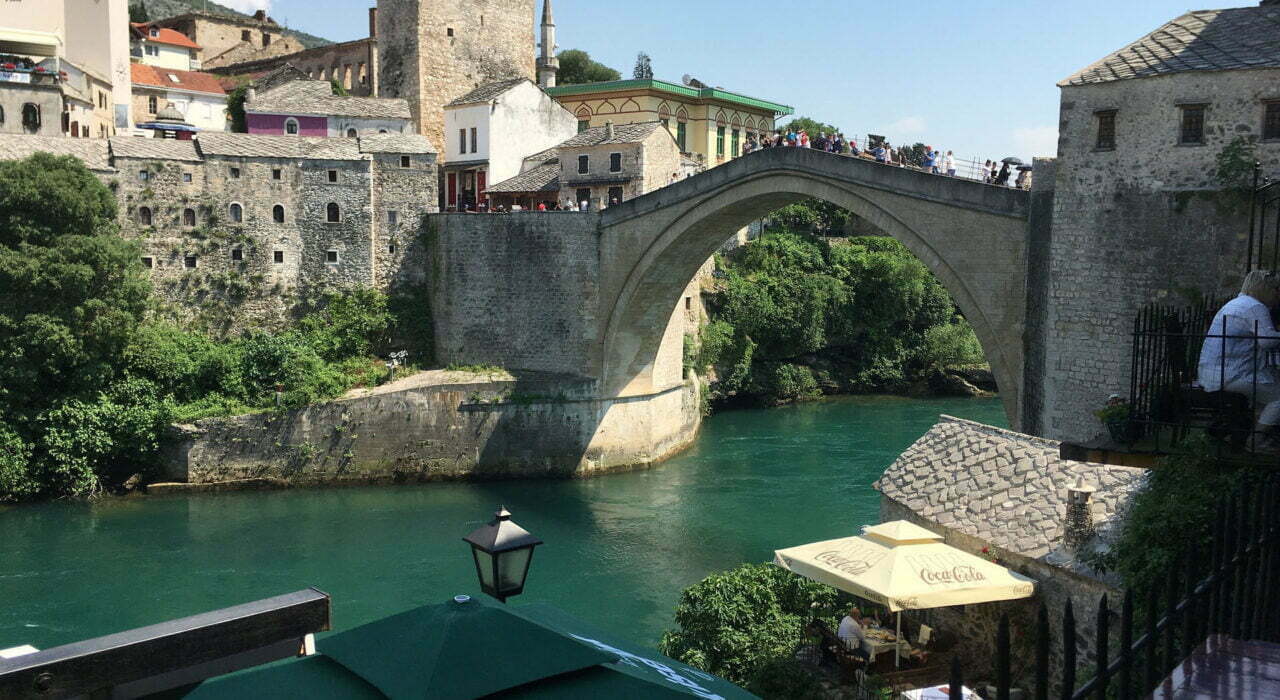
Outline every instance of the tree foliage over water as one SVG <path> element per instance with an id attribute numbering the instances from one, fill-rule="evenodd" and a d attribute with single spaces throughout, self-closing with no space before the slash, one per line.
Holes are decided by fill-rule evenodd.
<path id="1" fill-rule="evenodd" d="M 43 496 L 90 496 L 152 466 L 164 427 L 171 421 L 274 408 L 276 385 L 283 385 L 283 403 L 287 408 L 333 397 L 357 385 L 381 383 L 388 370 L 371 353 L 383 349 L 393 331 L 407 337 L 384 294 L 365 289 L 324 294 L 292 329 L 274 333 L 256 331 L 239 338 L 220 340 L 183 329 L 151 313 L 154 302 L 136 246 L 117 235 L 115 197 L 77 159 L 39 154 L 22 161 L 0 162 L 0 290 L 0 405 L 0 502 Z M 407 312 L 422 305 L 398 301 L 395 308 Z"/>
<path id="2" fill-rule="evenodd" d="M 747 398 L 766 403 L 781 403 L 815 397 L 825 392 L 902 391 L 924 371 L 944 366 L 981 363 L 984 357 L 971 328 L 959 315 L 948 294 L 926 267 L 898 242 L 888 237 L 858 237 L 834 242 L 796 229 L 806 215 L 815 220 L 814 228 L 833 228 L 830 218 L 801 207 L 778 216 L 787 226 L 770 232 L 721 261 L 721 282 L 710 312 L 713 322 L 705 328 L 694 363 L 703 374 L 714 367 L 716 396 Z"/>

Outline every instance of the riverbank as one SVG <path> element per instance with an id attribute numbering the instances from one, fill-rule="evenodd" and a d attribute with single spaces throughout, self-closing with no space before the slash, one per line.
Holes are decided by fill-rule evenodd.
<path id="1" fill-rule="evenodd" d="M 837 398 L 783 408 L 733 411 L 709 418 L 690 448 L 656 468 L 595 479 L 535 480 L 255 492 L 43 502 L 0 511 L 0 587 L 14 604 L 0 607 L 0 649 L 25 643 L 44 648 L 315 585 L 333 595 L 335 629 L 339 630 L 460 593 L 477 594 L 474 566 L 462 536 L 489 518 L 496 506 L 505 503 L 519 523 L 544 540 L 533 561 L 526 593 L 511 603 L 544 602 L 558 606 L 610 631 L 653 647 L 670 620 L 681 590 L 713 572 L 770 559 L 775 548 L 853 534 L 862 525 L 878 521 L 879 495 L 869 486 L 897 456 L 932 425 L 940 412 L 1005 426 L 1000 401 L 958 399 L 932 400 L 866 396 Z"/>

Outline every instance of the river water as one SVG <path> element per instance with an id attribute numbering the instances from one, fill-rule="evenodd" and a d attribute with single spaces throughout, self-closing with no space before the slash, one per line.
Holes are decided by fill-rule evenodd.
<path id="1" fill-rule="evenodd" d="M 523 601 L 546 601 L 641 643 L 653 646 L 670 623 L 680 591 L 712 572 L 771 558 L 772 549 L 858 533 L 860 525 L 877 522 L 878 494 L 869 486 L 890 462 L 944 413 L 1004 426 L 1005 421 L 999 400 L 848 397 L 784 408 L 725 412 L 708 420 L 694 447 L 656 469 L 584 480 L 533 481 L 103 499 L 94 503 L 50 503 L 0 510 L 0 649 L 25 643 L 43 648 L 314 586 L 333 595 L 334 629 L 343 629 L 411 607 L 479 591 L 468 546 L 459 539 L 488 519 L 498 503 L 507 505 L 517 521 L 547 543 L 536 550 Z"/>

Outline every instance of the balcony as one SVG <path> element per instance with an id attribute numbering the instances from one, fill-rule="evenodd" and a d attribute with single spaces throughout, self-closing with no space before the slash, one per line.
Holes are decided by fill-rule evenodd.
<path id="1" fill-rule="evenodd" d="M 62 82 L 66 79 L 66 74 L 56 68 L 57 64 L 55 59 L 53 68 L 35 63 L 23 57 L 8 55 L 0 55 L 0 82 L 37 85 L 46 85 L 55 86 Z"/>

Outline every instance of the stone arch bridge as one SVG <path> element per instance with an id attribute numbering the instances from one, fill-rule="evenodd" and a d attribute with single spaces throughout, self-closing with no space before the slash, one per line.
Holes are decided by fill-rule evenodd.
<path id="1" fill-rule="evenodd" d="M 1019 426 L 1022 395 L 1030 198 L 1027 193 L 805 149 L 777 148 L 757 152 L 599 213 L 527 212 L 504 215 L 437 214 L 429 218 L 425 237 L 438 362 L 490 365 L 564 376 L 565 385 L 586 386 L 594 419 L 572 427 L 582 451 L 581 470 L 657 461 L 693 439 L 700 415 L 697 393 L 682 377 L 683 307 L 679 300 L 701 266 L 736 230 L 778 208 L 809 197 L 820 198 L 853 212 L 904 244 L 934 272 L 972 324 L 993 368 L 1011 424 Z"/>
<path id="2" fill-rule="evenodd" d="M 813 196 L 853 212 L 905 245 L 938 277 L 974 328 L 996 376 L 1010 421 L 1018 423 L 1023 367 L 1023 329 L 1026 305 L 1028 193 L 806 149 L 776 148 L 757 152 L 602 212 L 600 220 L 602 341 L 602 391 L 621 396 L 649 394 L 681 379 L 664 357 L 678 352 L 682 339 L 668 332 L 668 322 L 689 280 L 731 233 L 783 206 Z"/>

